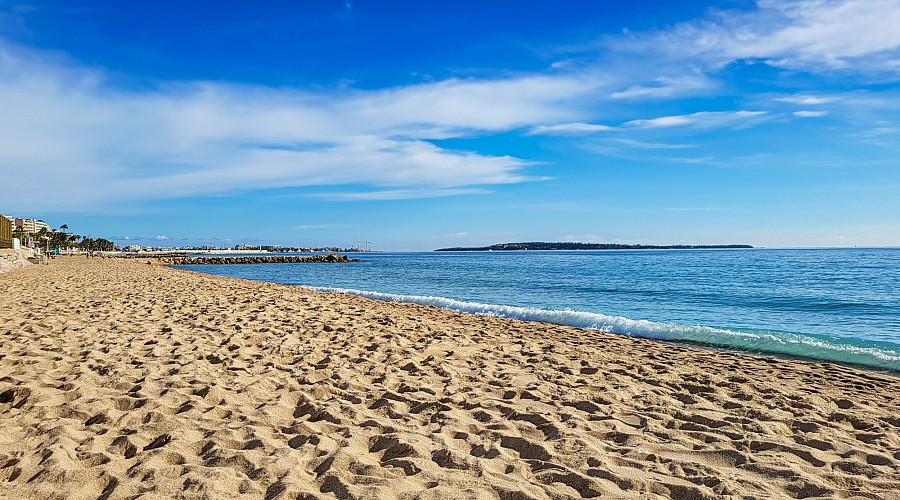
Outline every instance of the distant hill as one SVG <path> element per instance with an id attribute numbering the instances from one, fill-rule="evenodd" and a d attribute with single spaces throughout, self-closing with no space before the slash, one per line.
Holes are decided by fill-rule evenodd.
<path id="1" fill-rule="evenodd" d="M 737 244 L 723 245 L 667 245 L 663 246 L 651 245 L 613 244 L 566 242 L 523 242 L 519 243 L 505 243 L 482 247 L 455 247 L 438 249 L 434 251 L 506 251 L 529 250 L 644 250 L 667 249 L 743 249 L 754 248 L 750 245 Z"/>

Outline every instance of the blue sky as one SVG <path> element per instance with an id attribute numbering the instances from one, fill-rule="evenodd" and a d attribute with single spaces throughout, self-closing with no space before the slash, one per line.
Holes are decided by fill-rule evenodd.
<path id="1" fill-rule="evenodd" d="M 900 246 L 900 11 L 900 0 L 670 2 L 423 1 L 118 2 L 0 1 L 0 213 L 41 218 L 80 234 L 162 245 L 263 243 L 348 246 L 367 241 L 378 250 L 415 250 L 516 241 L 568 241 L 685 244 L 745 243 L 760 246 Z"/>

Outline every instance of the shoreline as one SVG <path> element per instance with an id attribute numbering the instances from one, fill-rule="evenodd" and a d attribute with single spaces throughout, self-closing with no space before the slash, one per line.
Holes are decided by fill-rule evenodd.
<path id="1" fill-rule="evenodd" d="M 550 325 L 565 326 L 594 331 L 603 331 L 632 338 L 642 338 L 687 347 L 790 360 L 797 360 L 815 363 L 832 363 L 858 369 L 900 377 L 900 361 L 897 357 L 900 347 L 895 344 L 859 339 L 855 342 L 851 339 L 810 334 L 703 326 L 648 320 L 635 320 L 630 318 L 570 309 L 546 309 L 539 306 L 519 306 L 468 301 L 435 295 L 416 295 L 360 289 L 290 283 L 314 291 L 333 292 L 364 297 L 391 303 L 408 303 L 433 306 L 446 310 L 486 317 L 496 317 L 529 321 Z M 800 349 L 787 349 L 776 343 L 758 345 L 740 345 L 736 343 L 729 343 L 730 337 L 715 336 L 719 334 L 758 336 L 775 335 L 782 333 L 791 337 L 788 341 L 799 342 L 805 347 L 820 348 L 826 346 L 817 356 L 804 354 Z M 656 327 L 651 332 L 668 327 L 674 331 L 685 328 L 700 330 L 701 335 L 694 338 L 684 335 L 649 335 L 621 329 L 624 322 L 624 329 L 635 324 L 650 324 Z M 612 326 L 619 322 L 619 331 L 613 326 L 606 330 L 595 325 L 612 321 Z M 253 277 L 257 282 L 280 283 Z M 856 360 L 846 354 L 846 350 L 854 352 Z M 211 272 L 217 276 L 230 276 Z M 208 271 L 195 269 L 203 274 Z M 713 334 L 712 338 L 703 336 Z"/>
<path id="2" fill-rule="evenodd" d="M 223 497 L 238 493 L 248 497 L 472 497 L 529 498 L 606 495 L 618 498 L 756 496 L 881 496 L 900 489 L 900 381 L 894 376 L 846 367 L 706 350 L 558 325 L 474 315 L 414 304 L 382 301 L 291 286 L 216 276 L 121 259 L 57 258 L 47 266 L 33 266 L 0 275 L 0 287 L 14 291 L 0 296 L 0 422 L 7 436 L 0 438 L 0 482 L 11 495 L 28 498 L 55 495 L 125 497 L 144 492 L 161 497 Z"/>
<path id="3" fill-rule="evenodd" d="M 800 361 L 816 364 L 834 364 L 851 368 L 893 376 L 900 377 L 900 367 L 896 368 L 887 366 L 852 362 L 850 361 L 821 358 L 800 354 L 760 348 L 754 349 L 744 349 L 734 346 L 705 341 L 677 338 L 653 337 L 634 334 L 605 331 L 601 329 L 547 320 L 527 318 L 493 314 L 489 312 L 476 312 L 463 310 L 431 304 L 424 304 L 420 302 L 397 299 L 381 299 L 372 295 L 383 295 L 379 292 L 358 294 L 352 291 L 340 291 L 335 293 L 361 296 L 390 303 L 409 303 L 436 307 L 443 310 L 453 311 L 483 317 L 495 317 L 519 321 L 533 322 L 541 325 L 558 326 L 588 331 L 599 331 L 607 334 L 629 338 L 641 339 L 694 349 L 731 353 L 741 355 Z M 503 309 L 515 309 L 519 306 L 498 305 L 486 304 L 490 307 L 495 307 Z M 314 291 L 320 291 L 313 287 L 304 287 Z M 720 330 L 715 327 L 704 327 L 714 330 Z M 458 302 L 454 299 L 445 299 L 454 302 Z M 542 310 L 548 312 L 556 312 L 551 310 Z M 576 313 L 584 313 L 580 311 L 572 311 Z"/>

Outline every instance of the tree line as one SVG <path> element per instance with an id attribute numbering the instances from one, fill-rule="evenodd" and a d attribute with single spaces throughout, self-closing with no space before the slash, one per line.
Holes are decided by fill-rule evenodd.
<path id="1" fill-rule="evenodd" d="M 82 236 L 72 233 L 67 233 L 68 226 L 64 224 L 60 227 L 61 231 L 52 231 L 44 228 L 34 233 L 29 233 L 20 227 L 15 228 L 12 235 L 23 242 L 30 234 L 35 246 L 50 251 L 55 251 L 59 252 L 69 249 L 74 249 L 82 251 L 111 251 L 115 250 L 115 245 L 113 242 L 103 238 L 94 239 L 86 236 Z"/>
<path id="2" fill-rule="evenodd" d="M 750 245 L 740 244 L 714 245 L 660 245 L 593 243 L 569 242 L 523 242 L 521 243 L 504 243 L 483 247 L 461 247 L 443 248 L 435 251 L 509 251 L 532 250 L 671 250 L 694 249 L 745 249 L 754 248 Z"/>

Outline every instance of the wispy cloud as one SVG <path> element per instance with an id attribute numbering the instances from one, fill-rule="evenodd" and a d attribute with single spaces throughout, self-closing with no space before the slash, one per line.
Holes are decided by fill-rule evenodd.
<path id="1" fill-rule="evenodd" d="M 0 41 L 0 172 L 18 187 L 3 194 L 9 210 L 52 210 L 191 196 L 205 196 L 259 189 L 313 187 L 336 192 L 315 195 L 330 200 L 385 200 L 486 193 L 493 186 L 545 180 L 530 172 L 535 164 L 526 158 L 453 149 L 435 144 L 438 139 L 484 136 L 521 129 L 528 135 L 588 136 L 608 132 L 635 135 L 680 127 L 702 129 L 753 127 L 776 117 L 775 112 L 741 110 L 700 112 L 628 120 L 647 107 L 626 108 L 635 101 L 664 99 L 722 91 L 721 70 L 738 61 L 813 73 L 850 74 L 860 78 L 897 79 L 900 69 L 900 0 L 802 0 L 791 2 L 760 0 L 753 10 L 712 11 L 705 18 L 657 31 L 604 37 L 590 56 L 574 55 L 542 71 L 492 79 L 459 78 L 373 90 L 278 88 L 223 82 L 165 82 L 149 87 L 119 88 L 108 73 L 54 53 Z M 837 105 L 897 110 L 897 102 L 880 105 L 871 96 L 841 97 L 800 92 L 775 99 L 801 108 L 778 116 L 820 117 Z M 679 149 L 691 146 L 618 136 L 616 146 L 639 149 Z M 51 186 L 28 182 L 36 172 L 54 174 Z M 618 106 L 614 119 L 605 109 Z M 615 127 L 598 123 L 625 122 Z"/>
<path id="2" fill-rule="evenodd" d="M 560 240 L 566 242 L 598 243 L 608 242 L 608 240 L 600 236 L 591 234 L 579 235 L 568 234 L 563 236 Z"/>
<path id="3" fill-rule="evenodd" d="M 190 81 L 137 91 L 116 89 L 104 73 L 60 58 L 0 41 L 0 105 L 5 113 L 0 125 L 0 172 L 15 180 L 25 172 L 53 172 L 57 185 L 66 187 L 65 196 L 48 196 L 48 187 L 25 182 L 5 200 L 13 209 L 26 210 L 39 206 L 45 210 L 137 200 L 207 195 L 265 188 L 362 184 L 378 187 L 377 194 L 334 195 L 331 199 L 436 196 L 481 192 L 471 186 L 528 182 L 542 179 L 525 173 L 531 162 L 510 156 L 495 156 L 438 147 L 428 139 L 475 135 L 578 116 L 571 97 L 589 92 L 593 84 L 577 78 L 534 77 L 497 81 L 454 80 L 375 91 L 313 91 Z"/>
<path id="4" fill-rule="evenodd" d="M 782 97 L 774 99 L 777 101 L 803 105 L 818 105 L 830 103 L 838 99 L 837 97 L 831 96 L 798 95 L 797 95 L 793 96 Z"/>
<path id="5" fill-rule="evenodd" d="M 689 164 L 712 165 L 721 164 L 721 161 L 713 157 L 709 156 L 705 156 L 703 157 L 674 157 L 666 158 L 664 160 L 679 163 Z"/>
<path id="6" fill-rule="evenodd" d="M 614 139 L 611 139 L 607 141 L 631 148 L 658 150 L 677 149 L 687 149 L 696 147 L 696 145 L 686 144 L 674 144 L 651 142 L 647 142 L 623 138 L 618 138 Z"/>
<path id="7" fill-rule="evenodd" d="M 744 127 L 753 125 L 765 119 L 767 112 L 763 111 L 743 111 L 713 112 L 699 112 L 691 114 L 667 116 L 650 119 L 631 120 L 624 125 L 642 128 L 680 127 L 678 126 L 703 128 L 726 127 Z"/>
<path id="8" fill-rule="evenodd" d="M 568 123 L 552 125 L 545 125 L 534 127 L 526 135 L 585 135 L 614 130 L 614 128 L 606 125 L 577 122 L 575 123 Z"/>
<path id="9" fill-rule="evenodd" d="M 314 197 L 331 201 L 374 201 L 397 200 L 431 198 L 441 197 L 490 193 L 489 190 L 472 188 L 474 189 L 418 189 L 370 191 L 366 192 L 337 192 L 323 193 L 312 195 Z"/>
<path id="10" fill-rule="evenodd" d="M 729 208 L 721 207 L 703 206 L 698 207 L 673 207 L 665 208 L 664 211 L 675 212 L 710 212 L 730 210 Z"/>
<path id="11" fill-rule="evenodd" d="M 687 75 L 665 76 L 659 76 L 648 84 L 633 85 L 624 90 L 612 93 L 610 97 L 614 99 L 626 99 L 667 98 L 702 91 L 708 91 L 718 86 L 704 74 L 692 73 Z"/>
<path id="12" fill-rule="evenodd" d="M 470 80 L 452 79 L 439 82 L 396 88 L 370 93 L 359 92 L 357 96 L 342 100 L 335 111 L 353 116 L 368 128 L 374 123 L 383 133 L 398 134 L 409 132 L 416 134 L 436 132 L 435 139 L 449 135 L 460 135 L 472 130 L 497 131 L 532 125 L 533 123 L 559 121 L 569 118 L 578 118 L 585 113 L 579 109 L 577 103 L 592 94 L 602 84 L 585 75 L 527 75 L 515 78 L 499 80 Z"/>
<path id="13" fill-rule="evenodd" d="M 895 27 L 900 24 L 900 0 L 867 1 L 863 0 L 806 0 L 787 2 L 775 0 L 759 0 L 757 9 L 749 11 L 720 11 L 707 18 L 682 24 L 670 30 L 644 34 L 635 34 L 629 37 L 610 41 L 612 45 L 624 50 L 659 54 L 669 61 L 687 61 L 719 69 L 735 60 L 762 61 L 771 66 L 817 72 L 849 70 L 854 72 L 885 73 L 896 75 L 900 70 L 900 32 Z"/>
<path id="14" fill-rule="evenodd" d="M 864 143 L 870 145 L 885 148 L 900 150 L 900 127 L 893 127 L 888 126 L 884 127 L 877 127 L 859 132 L 853 135 Z"/>

